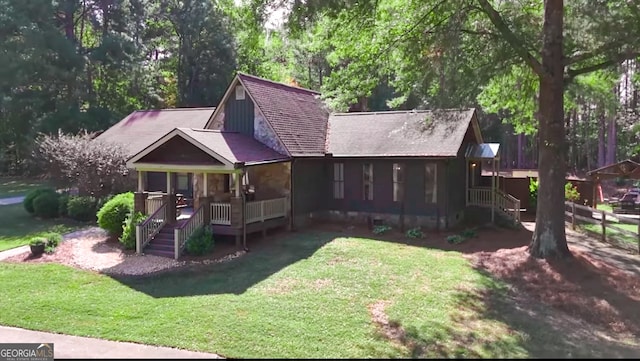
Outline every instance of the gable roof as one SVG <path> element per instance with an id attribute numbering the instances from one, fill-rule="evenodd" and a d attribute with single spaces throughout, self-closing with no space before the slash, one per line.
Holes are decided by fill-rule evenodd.
<path id="1" fill-rule="evenodd" d="M 286 161 L 290 157 L 284 156 L 268 147 L 251 137 L 240 133 L 215 130 L 198 129 L 188 128 L 175 128 L 132 157 L 129 161 L 130 166 L 138 162 L 171 139 L 177 137 L 181 137 L 193 145 L 206 153 L 226 166 L 233 167 L 237 165 L 252 165 L 273 162 Z"/>
<path id="2" fill-rule="evenodd" d="M 466 133 L 471 126 L 479 143 L 482 142 L 475 114 L 475 108 L 464 110 L 403 111 L 339 113 L 330 115 L 327 142 L 327 153 L 331 153 L 335 157 L 372 157 L 407 156 L 444 157 L 456 157 L 459 151 Z"/>
<path id="3" fill-rule="evenodd" d="M 247 93 L 283 145 L 291 156 L 324 156 L 327 124 L 329 114 L 320 98 L 320 93 L 312 90 L 301 88 L 280 83 L 242 73 L 238 73 L 230 85 L 220 104 L 224 103 L 238 82 L 244 87 Z"/>
<path id="4" fill-rule="evenodd" d="M 123 146 L 129 157 L 130 157 L 144 149 L 175 128 L 179 127 L 198 128 L 203 128 L 215 110 L 214 106 L 204 108 L 182 108 L 155 110 L 147 110 L 135 111 L 130 114 L 119 122 L 108 129 L 97 137 L 95 139 L 119 144 Z"/>

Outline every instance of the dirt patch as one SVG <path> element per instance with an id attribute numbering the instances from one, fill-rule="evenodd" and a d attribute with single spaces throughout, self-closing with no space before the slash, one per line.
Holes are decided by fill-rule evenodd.
<path id="1" fill-rule="evenodd" d="M 132 250 L 127 250 L 118 242 L 113 240 L 103 230 L 93 227 L 85 230 L 64 235 L 64 241 L 59 245 L 54 253 L 34 257 L 29 251 L 6 258 L 5 262 L 48 263 L 58 263 L 82 269 L 113 275 L 136 276 L 153 274 L 182 267 L 212 264 L 226 262 L 239 257 L 246 253 L 245 251 L 236 251 L 223 247 L 209 255 L 201 257 L 187 257 L 179 260 L 151 255 L 138 255 Z"/>
<path id="2" fill-rule="evenodd" d="M 389 301 L 380 300 L 368 306 L 372 321 L 378 328 L 379 331 L 382 336 L 400 346 L 406 346 L 406 331 L 398 324 L 394 322 L 390 322 L 388 315 L 385 312 L 385 308 L 389 305 Z"/>

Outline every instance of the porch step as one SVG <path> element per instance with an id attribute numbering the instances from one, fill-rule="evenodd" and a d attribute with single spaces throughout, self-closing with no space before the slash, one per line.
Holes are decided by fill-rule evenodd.
<path id="1" fill-rule="evenodd" d="M 175 226 L 171 225 L 172 226 L 167 225 L 160 230 L 148 244 L 144 249 L 144 253 L 159 256 L 173 258 L 174 256 L 174 232 Z"/>
<path id="2" fill-rule="evenodd" d="M 145 254 L 147 254 L 164 257 L 173 258 L 174 258 L 174 252 L 173 250 L 169 251 L 154 249 L 146 248 L 145 250 Z"/>

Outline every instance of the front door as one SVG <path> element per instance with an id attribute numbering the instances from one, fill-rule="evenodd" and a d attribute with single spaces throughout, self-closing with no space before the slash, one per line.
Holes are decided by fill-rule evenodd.
<path id="1" fill-rule="evenodd" d="M 193 192 L 192 173 L 176 173 L 175 177 L 175 181 L 176 186 L 175 191 L 177 194 L 181 194 L 187 198 L 193 198 Z"/>

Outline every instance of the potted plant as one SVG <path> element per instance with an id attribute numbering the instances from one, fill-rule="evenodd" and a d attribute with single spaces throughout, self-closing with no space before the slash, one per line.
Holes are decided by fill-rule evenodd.
<path id="1" fill-rule="evenodd" d="M 30 240 L 30 249 L 32 254 L 35 255 L 39 255 L 43 253 L 44 253 L 46 244 L 46 239 L 39 237 L 37 237 Z"/>

